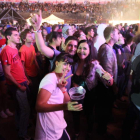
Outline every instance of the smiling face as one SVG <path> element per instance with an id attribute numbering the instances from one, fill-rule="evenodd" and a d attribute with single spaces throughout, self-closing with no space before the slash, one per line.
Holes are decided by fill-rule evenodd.
<path id="1" fill-rule="evenodd" d="M 73 56 L 76 54 L 78 42 L 75 40 L 69 40 L 71 41 L 67 41 L 69 42 L 67 43 L 65 48 L 65 52 L 68 53 Z"/>
<path id="2" fill-rule="evenodd" d="M 65 72 L 65 75 L 64 76 L 68 75 L 67 74 L 71 69 L 71 65 L 66 61 L 56 61 L 55 66 L 56 64 L 55 72 L 62 76 Z"/>
<path id="3" fill-rule="evenodd" d="M 83 60 L 86 59 L 90 52 L 89 45 L 85 42 L 83 43 L 81 43 L 78 48 L 77 51 L 78 57 Z"/>

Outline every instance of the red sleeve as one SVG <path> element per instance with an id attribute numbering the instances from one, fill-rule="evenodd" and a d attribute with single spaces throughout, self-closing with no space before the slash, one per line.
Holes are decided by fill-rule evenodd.
<path id="1" fill-rule="evenodd" d="M 12 60 L 11 57 L 10 52 L 9 54 L 8 49 L 3 49 L 1 53 L 1 61 L 3 65 L 11 65 Z"/>
<path id="2" fill-rule="evenodd" d="M 22 47 L 19 51 L 19 54 L 22 62 L 23 60 L 25 63 L 25 55 L 26 57 L 25 53 L 26 54 L 24 49 Z"/>

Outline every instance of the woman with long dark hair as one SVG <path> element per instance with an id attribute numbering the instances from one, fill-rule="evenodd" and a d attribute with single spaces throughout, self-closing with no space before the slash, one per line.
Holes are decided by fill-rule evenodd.
<path id="1" fill-rule="evenodd" d="M 75 63 L 73 73 L 74 74 L 72 78 L 72 84 L 74 87 L 81 86 L 85 88 L 86 89 L 86 93 L 84 101 L 84 110 L 86 115 L 88 127 L 87 134 L 87 140 L 90 136 L 91 137 L 93 126 L 93 109 L 95 102 L 95 88 L 97 84 L 98 78 L 106 85 L 112 85 L 112 79 L 111 75 L 104 71 L 102 67 L 100 66 L 98 61 L 92 59 L 91 50 L 91 46 L 90 48 L 86 40 L 81 40 L 78 44 L 77 55 L 76 53 L 75 59 Z M 78 139 L 79 134 L 80 130 L 80 112 L 73 112 L 73 116 L 75 133 L 74 138 L 75 140 Z M 104 79 L 108 78 L 107 79 L 107 80 Z M 109 84 L 107 83 L 110 82 Z"/>

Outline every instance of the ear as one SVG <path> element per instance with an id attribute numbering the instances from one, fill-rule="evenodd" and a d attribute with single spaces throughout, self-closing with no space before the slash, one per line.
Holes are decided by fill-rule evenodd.
<path id="1" fill-rule="evenodd" d="M 55 42 L 55 39 L 53 37 L 52 41 Z"/>
<path id="2" fill-rule="evenodd" d="M 8 41 L 10 38 L 10 36 L 7 36 Z"/>
<path id="3" fill-rule="evenodd" d="M 113 33 L 111 33 L 109 39 L 113 38 Z"/>
<path id="4" fill-rule="evenodd" d="M 63 48 L 61 49 L 65 51 L 66 49 L 66 46 L 63 42 L 61 46 Z"/>
<path id="5" fill-rule="evenodd" d="M 68 35 L 68 30 L 67 28 L 66 34 Z"/>
<path id="6" fill-rule="evenodd" d="M 58 61 L 56 61 L 55 64 L 56 67 L 58 67 Z"/>

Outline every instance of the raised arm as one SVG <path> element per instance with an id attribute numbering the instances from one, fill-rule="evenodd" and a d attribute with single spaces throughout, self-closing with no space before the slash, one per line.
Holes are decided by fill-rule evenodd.
<path id="1" fill-rule="evenodd" d="M 39 32 L 41 22 L 42 20 L 42 13 L 40 9 L 39 14 L 37 14 L 31 15 L 31 17 L 30 21 L 33 27 L 34 27 L 35 37 L 36 42 L 38 50 L 47 57 L 50 58 L 52 58 L 54 54 L 54 51 L 52 49 L 45 45 L 45 44 L 44 40 L 40 31 Z"/>

